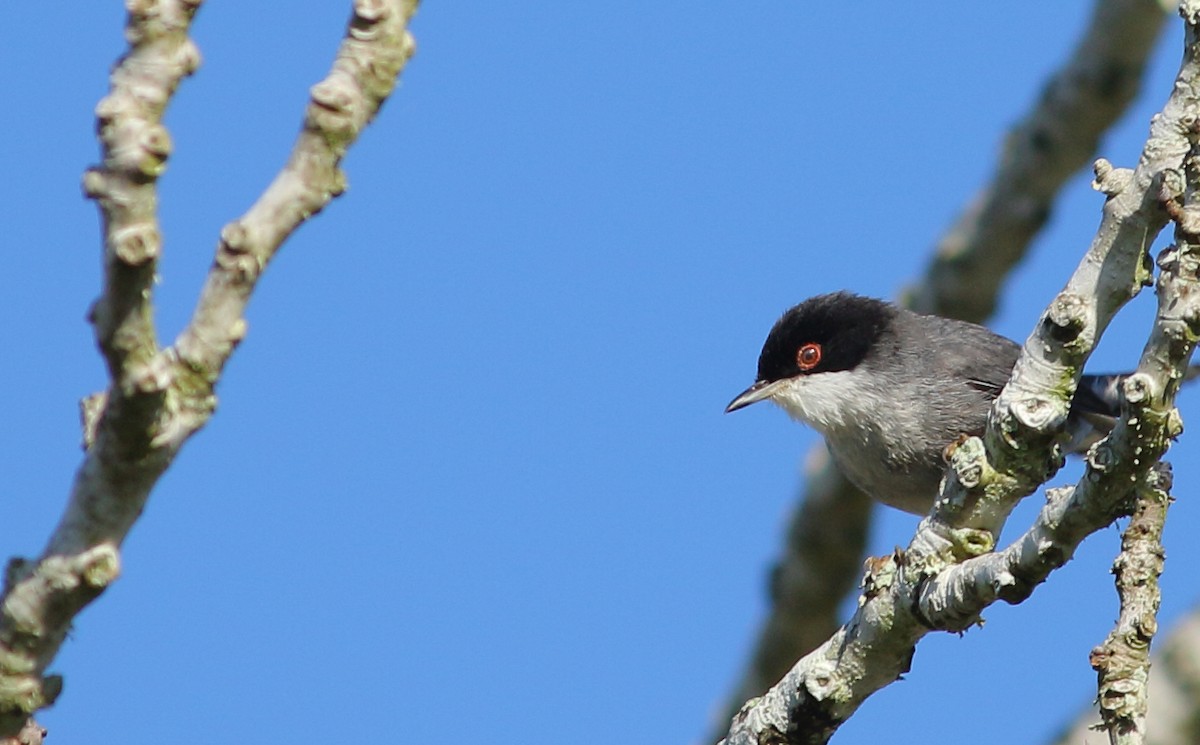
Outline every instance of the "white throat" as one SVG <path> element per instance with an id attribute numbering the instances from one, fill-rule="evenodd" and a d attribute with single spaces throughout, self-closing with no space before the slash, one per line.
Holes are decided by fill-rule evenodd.
<path id="1" fill-rule="evenodd" d="M 793 418 L 807 424 L 825 435 L 836 434 L 847 427 L 871 417 L 873 410 L 883 403 L 877 400 L 876 390 L 862 385 L 861 376 L 851 370 L 834 372 L 824 372 L 808 376 L 802 375 L 781 382 L 770 398 Z"/>

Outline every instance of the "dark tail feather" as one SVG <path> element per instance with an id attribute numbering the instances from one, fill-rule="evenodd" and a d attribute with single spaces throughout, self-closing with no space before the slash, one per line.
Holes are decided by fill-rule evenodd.
<path id="1" fill-rule="evenodd" d="M 1069 452 L 1082 452 L 1111 431 L 1120 413 L 1121 385 L 1129 373 L 1115 374 L 1087 375 L 1082 376 L 1073 401 L 1067 428 L 1073 435 L 1066 447 Z M 1186 384 L 1200 377 L 1200 364 L 1188 366 L 1182 382 Z"/>
<path id="2" fill-rule="evenodd" d="M 1117 417 L 1120 411 L 1121 385 L 1129 373 L 1116 374 L 1084 375 L 1081 379 L 1071 409 L 1081 414 L 1100 414 L 1111 417 Z M 1200 376 L 1200 364 L 1188 366 L 1182 382 L 1186 385 Z"/>

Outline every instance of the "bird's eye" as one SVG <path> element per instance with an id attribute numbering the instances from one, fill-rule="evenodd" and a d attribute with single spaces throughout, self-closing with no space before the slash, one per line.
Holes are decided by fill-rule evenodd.
<path id="1" fill-rule="evenodd" d="M 806 371 L 811 370 L 819 364 L 822 354 L 820 345 L 816 343 L 809 343 L 800 347 L 797 352 L 796 359 L 797 365 L 801 371 Z"/>

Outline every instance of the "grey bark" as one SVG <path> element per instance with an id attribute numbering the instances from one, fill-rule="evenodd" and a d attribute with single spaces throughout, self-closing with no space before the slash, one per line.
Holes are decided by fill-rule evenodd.
<path id="1" fill-rule="evenodd" d="M 825 742 L 865 699 L 906 671 L 917 641 L 932 629 L 960 630 L 976 622 L 982 609 L 994 601 L 1020 602 L 1057 567 L 1068 560 L 1079 541 L 1131 509 L 1130 496 L 1139 489 L 1164 490 L 1162 472 L 1154 466 L 1179 424 L 1171 402 L 1191 354 L 1195 331 L 1162 309 L 1179 305 L 1182 295 L 1161 306 L 1156 329 L 1136 374 L 1125 384 L 1127 407 L 1115 432 L 1089 453 L 1087 473 L 1073 488 L 1050 490 L 1046 507 L 1024 535 L 1002 551 L 993 551 L 998 532 L 1016 502 L 1054 474 L 1062 461 L 1055 444 L 1083 364 L 1114 314 L 1150 279 L 1146 248 L 1168 220 L 1165 205 L 1177 195 L 1163 192 L 1164 182 L 1176 178 L 1191 145 L 1192 127 L 1200 116 L 1200 67 L 1196 20 L 1199 3 L 1187 2 L 1182 11 L 1187 27 L 1185 55 L 1175 88 L 1155 122 L 1136 170 L 1126 171 L 1098 161 L 1096 185 L 1107 197 L 1099 230 L 1082 262 L 1028 339 L 1010 381 L 996 401 L 984 439 L 970 438 L 952 451 L 950 473 L 933 515 L 925 519 L 906 551 L 870 562 L 858 611 L 830 640 L 803 659 L 761 698 L 748 702 L 735 718 L 726 742 Z M 1162 258 L 1162 272 L 1185 275 L 1192 258 L 1187 248 Z M 1175 340 L 1181 329 L 1191 334 L 1184 345 Z"/>
<path id="2" fill-rule="evenodd" d="M 390 93 L 414 46 L 406 27 L 417 0 L 355 0 L 349 26 L 329 76 L 313 87 L 300 134 L 287 164 L 249 212 L 223 229 L 214 262 L 192 320 L 173 346 L 160 346 L 153 321 L 153 288 L 162 241 L 157 222 L 157 183 L 172 149 L 161 115 L 182 79 L 196 70 L 200 57 L 187 32 L 202 0 L 129 0 L 126 34 L 130 47 L 112 72 L 110 93 L 95 108 L 103 162 L 85 174 L 84 191 L 100 208 L 103 226 L 104 285 L 91 313 L 98 344 L 106 361 L 110 380 L 107 390 L 84 401 L 84 456 L 63 515 L 38 559 L 13 558 L 8 564 L 0 607 L 0 737 L 15 736 L 34 712 L 53 703 L 62 686 L 61 676 L 45 674 L 77 614 L 120 575 L 120 546 L 142 510 L 152 488 L 187 440 L 205 424 L 216 406 L 215 386 L 225 363 L 246 331 L 244 308 L 264 268 L 290 233 L 345 189 L 339 161 Z"/>
<path id="3" fill-rule="evenodd" d="M 1120 117 L 1138 94 L 1148 58 L 1174 4 L 1145 0 L 1098 0 L 1088 27 L 1065 64 L 1048 80 L 1040 97 L 1008 135 L 993 176 L 940 239 L 922 279 L 905 291 L 902 301 L 914 310 L 979 322 L 992 313 L 1004 279 L 1023 257 L 1051 211 L 1054 200 L 1069 178 L 1093 158 L 1102 136 Z M 800 498 L 787 529 L 782 554 L 772 570 L 769 591 L 770 606 L 745 670 L 723 708 L 709 741 L 719 740 L 730 718 L 749 698 L 763 694 L 799 658 L 833 633 L 839 625 L 838 608 L 858 579 L 872 512 L 870 500 L 846 481 L 830 461 L 822 445 L 808 455 Z"/>

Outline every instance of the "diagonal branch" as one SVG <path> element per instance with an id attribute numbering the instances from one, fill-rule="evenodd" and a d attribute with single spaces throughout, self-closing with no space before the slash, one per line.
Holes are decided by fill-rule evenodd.
<path id="1" fill-rule="evenodd" d="M 245 215 L 223 227 L 217 253 L 190 323 L 176 342 L 181 360 L 211 384 L 245 333 L 244 311 L 255 284 L 284 241 L 297 228 L 347 188 L 339 164 L 348 147 L 373 117 L 393 88 L 397 74 L 416 49 L 411 35 L 404 29 L 408 18 L 415 12 L 417 0 L 355 0 L 355 16 L 330 74 L 311 89 L 311 100 L 305 112 L 304 126 L 285 167 Z"/>
<path id="2" fill-rule="evenodd" d="M 824 641 L 839 625 L 838 613 L 843 599 L 854 589 L 861 570 L 874 502 L 844 478 L 822 444 L 810 452 L 805 466 L 805 490 L 788 525 L 783 553 L 771 569 L 768 588 L 770 607 L 743 675 L 717 715 L 707 743 L 721 739 L 731 718 L 746 701 L 767 691 L 798 659 Z"/>
<path id="3" fill-rule="evenodd" d="M 1029 244 L 1050 217 L 1054 199 L 1067 181 L 1095 157 L 1101 136 L 1116 122 L 1137 95 L 1150 53 L 1174 3 L 1157 0 L 1097 0 L 1089 25 L 1067 62 L 1048 80 L 1035 107 L 1008 133 L 996 172 L 985 188 L 972 200 L 935 247 L 934 258 L 922 283 L 904 292 L 906 304 L 914 310 L 980 323 L 992 315 L 1003 280 L 1023 257 Z"/>
<path id="4" fill-rule="evenodd" d="M 1051 475 L 1061 460 L 1055 442 L 1084 362 L 1112 316 L 1147 281 L 1146 248 L 1167 220 L 1159 198 L 1162 174 L 1179 167 L 1189 146 L 1187 133 L 1200 115 L 1200 47 L 1197 24 L 1200 0 L 1191 0 L 1182 8 L 1187 27 L 1184 61 L 1174 90 L 1153 126 L 1136 171 L 1115 171 L 1103 161 L 1097 163 L 1097 186 L 1108 195 L 1100 228 L 1085 258 L 1027 342 L 1011 379 L 993 409 L 985 442 L 973 437 L 958 447 L 951 458 L 952 470 L 934 515 L 924 520 L 906 552 L 870 562 L 858 611 L 830 640 L 803 659 L 763 697 L 747 703 L 735 718 L 726 742 L 825 742 L 869 695 L 906 672 L 918 640 L 932 629 L 960 630 L 976 621 L 981 610 L 998 598 L 1017 603 L 1055 568 L 1066 561 L 1079 541 L 1126 510 L 1131 485 L 1145 482 L 1172 429 L 1169 416 L 1156 417 L 1152 400 L 1170 403 L 1174 388 L 1159 389 L 1162 378 L 1140 369 L 1126 384 L 1128 407 L 1112 437 L 1092 451 L 1088 473 L 1074 490 L 1053 490 L 1036 526 L 1003 553 L 989 553 L 1012 505 Z M 1188 356 L 1169 358 L 1181 380 Z"/>
<path id="5" fill-rule="evenodd" d="M 1101 136 L 1115 123 L 1138 93 L 1147 61 L 1167 16 L 1165 4 L 1150 0 L 1098 0 L 1088 27 L 1065 65 L 1047 82 L 1043 94 L 1008 137 L 992 180 L 973 200 L 939 242 L 934 256 L 919 284 L 904 291 L 903 302 L 915 310 L 978 322 L 989 316 L 1004 278 L 1022 258 L 1049 214 L 1054 198 L 1069 178 L 1093 157 Z M 761 694 L 785 673 L 790 665 L 837 629 L 839 603 L 857 579 L 871 514 L 871 501 L 846 481 L 820 445 L 809 457 L 802 497 L 788 527 L 784 549 L 771 574 L 771 605 L 748 665 L 717 722 L 727 722 L 747 699 Z"/>
<path id="6" fill-rule="evenodd" d="M 938 627 L 961 612 L 952 607 L 982 607 L 998 599 L 1013 603 L 1022 602 L 1053 570 L 1066 562 L 1083 538 L 1133 510 L 1132 498 L 1139 492 L 1166 492 L 1169 488 L 1169 469 L 1155 467 L 1173 439 L 1182 431 L 1182 423 L 1172 402 L 1184 377 L 1200 331 L 1200 280 L 1195 276 L 1200 265 L 1200 251 L 1171 246 L 1160 254 L 1159 307 L 1153 330 L 1136 372 L 1123 381 L 1125 406 L 1116 429 L 1088 452 L 1086 472 L 1074 487 L 1048 490 L 1047 503 L 1033 526 L 1003 551 L 985 554 L 948 568 L 923 586 L 918 601 L 920 613 Z"/>
<path id="7" fill-rule="evenodd" d="M 112 75 L 113 91 L 96 107 L 104 162 L 85 176 L 85 189 L 99 204 L 105 228 L 105 284 L 92 315 L 100 347 L 108 363 L 111 381 L 107 391 L 84 402 L 86 455 L 75 479 L 65 512 L 38 561 L 15 558 L 8 565 L 0 611 L 0 738 L 17 734 L 31 713 L 52 703 L 62 688 L 61 677 L 45 675 L 77 614 L 119 576 L 119 547 L 140 514 L 152 488 L 187 439 L 206 423 L 215 406 L 214 388 L 221 369 L 245 331 L 244 308 L 258 277 L 285 237 L 345 189 L 338 162 L 393 89 L 395 79 L 414 50 L 407 27 L 418 0 L 356 0 L 347 35 L 328 78 L 314 87 L 301 134 L 288 164 L 247 215 L 224 229 L 215 262 L 195 315 L 174 348 L 158 349 L 152 318 L 151 290 L 161 243 L 155 217 L 155 179 L 162 171 L 171 146 L 160 116 L 181 78 L 196 68 L 199 57 L 186 31 L 201 0 L 127 0 L 130 49 Z"/>

